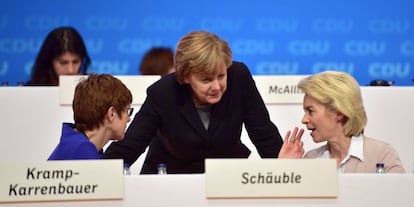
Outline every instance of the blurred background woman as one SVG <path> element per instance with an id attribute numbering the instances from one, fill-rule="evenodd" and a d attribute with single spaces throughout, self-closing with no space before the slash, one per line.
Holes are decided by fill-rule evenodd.
<path id="1" fill-rule="evenodd" d="M 49 33 L 45 39 L 41 47 L 33 66 L 31 78 L 26 84 L 28 86 L 59 86 L 59 75 L 78 75 L 87 74 L 87 71 L 91 63 L 84 41 L 78 31 L 72 27 L 65 27 L 57 27 Z"/>

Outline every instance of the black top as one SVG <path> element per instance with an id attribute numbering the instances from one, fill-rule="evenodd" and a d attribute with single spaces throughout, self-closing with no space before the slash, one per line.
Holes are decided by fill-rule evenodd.
<path id="1" fill-rule="evenodd" d="M 119 142 L 113 142 L 105 152 L 105 157 L 113 159 L 122 158 L 127 163 L 131 164 L 149 147 L 141 172 L 143 174 L 157 173 L 157 164 L 166 162 L 168 173 L 204 173 L 204 158 L 247 158 L 251 152 L 241 141 L 242 126 L 244 125 L 249 136 L 262 158 L 276 158 L 282 145 L 283 141 L 277 128 L 271 121 L 266 107 L 257 89 L 251 74 L 244 63 L 234 62 L 228 69 L 227 89 L 218 103 L 211 106 L 210 124 L 208 130 L 205 129 L 193 102 L 191 88 L 188 84 L 180 85 L 176 80 L 175 74 L 170 74 L 160 79 L 147 89 L 147 98 L 128 127 L 124 140 Z"/>

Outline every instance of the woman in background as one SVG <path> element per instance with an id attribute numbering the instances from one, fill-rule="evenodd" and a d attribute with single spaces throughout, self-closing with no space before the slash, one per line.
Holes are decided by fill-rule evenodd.
<path id="1" fill-rule="evenodd" d="M 157 75 L 164 76 L 171 73 L 175 72 L 174 65 L 174 53 L 172 49 L 165 47 L 153 47 L 146 52 L 143 57 L 139 67 L 139 72 L 143 75 Z"/>
<path id="2" fill-rule="evenodd" d="M 30 80 L 25 84 L 28 86 L 59 86 L 59 75 L 82 75 L 86 74 L 91 62 L 84 42 L 77 30 L 72 27 L 58 27 L 50 32 L 45 39 L 34 63 Z"/>

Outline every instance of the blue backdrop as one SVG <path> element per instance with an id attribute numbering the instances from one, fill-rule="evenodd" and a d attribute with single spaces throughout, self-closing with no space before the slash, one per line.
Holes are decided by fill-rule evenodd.
<path id="1" fill-rule="evenodd" d="M 255 1 L 225 0 L 194 1 L 190 0 L 131 0 L 117 1 L 95 0 L 74 0 L 70 1 L 50 0 L 38 0 L 34 1 L 14 0 L 0 2 L 0 81 L 14 85 L 19 81 L 28 81 L 33 61 L 44 38 L 56 26 L 69 25 L 76 27 L 84 38 L 92 60 L 92 71 L 100 73 L 110 73 L 116 75 L 139 74 L 137 68 L 144 52 L 152 46 L 167 46 L 174 49 L 179 38 L 192 30 L 209 30 L 228 40 L 234 52 L 234 59 L 245 62 L 254 75 L 310 74 L 329 69 L 345 71 L 355 76 L 362 86 L 374 79 L 394 80 L 397 86 L 413 86 L 414 71 L 414 1 L 408 0 L 381 1 L 375 0 L 349 0 L 345 1 L 331 0 L 259 0 Z"/>

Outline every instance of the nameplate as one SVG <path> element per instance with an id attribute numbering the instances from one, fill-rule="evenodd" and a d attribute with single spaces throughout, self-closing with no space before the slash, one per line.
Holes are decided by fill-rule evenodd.
<path id="1" fill-rule="evenodd" d="M 0 202 L 21 202 L 32 201 L 75 200 L 122 199 L 124 194 L 124 187 L 123 164 L 123 160 L 80 160 L 78 161 L 57 161 L 0 163 L 0 198 Z"/>
<path id="2" fill-rule="evenodd" d="M 280 76 L 253 76 L 258 90 L 266 104 L 289 104 L 302 103 L 303 99 L 303 92 L 298 89 L 297 85 L 302 78 L 307 77 L 302 75 L 282 75 Z M 122 76 L 114 76 L 119 79 L 131 90 L 133 97 L 133 105 L 141 105 L 144 101 L 146 97 L 146 91 L 149 86 L 161 78 L 158 75 L 151 76 L 126 75 Z M 60 76 L 59 95 L 59 103 L 62 105 L 72 105 L 74 91 L 77 84 L 82 78 L 86 78 L 88 76 Z"/>
<path id="3" fill-rule="evenodd" d="M 206 197 L 209 198 L 313 198 L 333 198 L 337 197 L 338 191 L 336 162 L 332 159 L 206 159 L 205 164 L 206 186 Z"/>
<path id="4" fill-rule="evenodd" d="M 278 76 L 253 76 L 258 90 L 262 97 L 265 104 L 302 104 L 303 100 L 304 93 L 298 88 L 298 84 L 301 80 L 308 76 L 302 75 L 280 75 Z"/>

